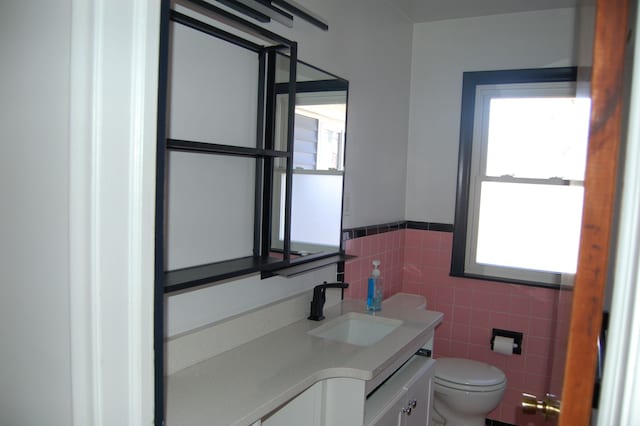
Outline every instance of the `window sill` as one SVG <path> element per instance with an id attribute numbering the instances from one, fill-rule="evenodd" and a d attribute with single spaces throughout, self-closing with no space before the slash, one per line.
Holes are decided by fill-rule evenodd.
<path id="1" fill-rule="evenodd" d="M 509 284 L 530 286 L 535 287 L 539 287 L 560 290 L 565 290 L 570 289 L 573 287 L 565 286 L 555 283 L 547 283 L 535 281 L 522 280 L 507 278 L 483 275 L 477 274 L 473 274 L 461 272 L 454 272 L 450 272 L 450 276 L 455 277 L 479 280 L 498 282 Z"/>

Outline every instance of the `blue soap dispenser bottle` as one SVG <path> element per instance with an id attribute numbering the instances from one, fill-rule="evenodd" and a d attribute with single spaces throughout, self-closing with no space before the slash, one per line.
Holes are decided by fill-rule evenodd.
<path id="1" fill-rule="evenodd" d="M 374 268 L 368 280 L 367 305 L 367 310 L 371 312 L 380 311 L 383 296 L 382 285 L 382 279 L 379 268 L 380 262 L 379 260 L 373 260 L 372 265 L 373 263 Z"/>

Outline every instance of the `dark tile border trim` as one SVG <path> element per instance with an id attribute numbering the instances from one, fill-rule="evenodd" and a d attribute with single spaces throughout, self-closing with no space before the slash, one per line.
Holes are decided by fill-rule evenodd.
<path id="1" fill-rule="evenodd" d="M 404 229 L 414 229 L 435 231 L 444 232 L 453 232 L 453 224 L 449 224 L 430 222 L 406 221 L 398 221 L 400 222 L 395 222 L 347 229 L 343 230 L 343 241 L 393 231 Z"/>
<path id="2" fill-rule="evenodd" d="M 343 230 L 343 240 L 347 240 L 364 237 L 397 230 L 405 229 L 406 225 L 406 221 L 399 221 L 390 223 L 353 228 Z"/>
<path id="3" fill-rule="evenodd" d="M 434 231 L 443 232 L 448 232 L 452 233 L 454 228 L 453 224 L 440 223 L 432 222 L 427 222 L 407 221 L 406 229 L 418 229 Z"/>
<path id="4" fill-rule="evenodd" d="M 516 426 L 509 423 L 505 423 L 500 421 L 488 419 L 486 419 L 485 424 L 487 426 Z"/>

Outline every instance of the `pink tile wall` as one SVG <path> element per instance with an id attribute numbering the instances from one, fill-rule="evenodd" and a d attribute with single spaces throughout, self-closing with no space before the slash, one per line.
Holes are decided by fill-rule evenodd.
<path id="1" fill-rule="evenodd" d="M 345 281 L 351 285 L 345 292 L 345 297 L 357 299 L 366 299 L 367 293 L 367 279 L 370 275 L 373 268 L 372 261 L 378 259 L 381 263 L 379 267 L 383 281 L 383 292 L 385 298 L 401 291 L 402 287 L 402 275 L 404 251 L 404 233 L 399 231 L 393 231 L 346 241 L 346 253 L 358 257 L 345 263 Z"/>
<path id="2" fill-rule="evenodd" d="M 429 309 L 444 312 L 444 321 L 436 330 L 434 347 L 435 357 L 464 357 L 489 363 L 503 370 L 507 376 L 508 384 L 502 404 L 487 417 L 495 420 L 518 425 L 541 425 L 546 424 L 542 417 L 521 414 L 520 408 L 521 392 L 527 392 L 542 395 L 547 391 L 551 378 L 552 352 L 558 291 L 550 289 L 454 277 L 449 276 L 450 261 L 452 246 L 452 233 L 407 229 L 347 241 L 347 253 L 361 256 L 345 265 L 345 280 L 351 283 L 349 297 L 362 299 L 366 297 L 366 278 L 369 274 L 371 261 L 377 256 L 381 258 L 382 264 L 390 266 L 390 285 L 385 290 L 385 297 L 400 291 L 426 296 Z M 522 332 L 524 336 L 522 355 L 505 356 L 491 351 L 490 342 L 492 327 Z"/>

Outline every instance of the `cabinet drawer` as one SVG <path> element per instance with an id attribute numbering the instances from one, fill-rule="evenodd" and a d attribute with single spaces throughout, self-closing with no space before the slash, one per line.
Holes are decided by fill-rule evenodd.
<path id="1" fill-rule="evenodd" d="M 368 397 L 373 390 L 374 390 L 389 377 L 400 369 L 415 353 L 416 349 L 412 348 L 408 348 L 398 354 L 395 361 L 388 366 L 373 378 L 366 382 L 366 391 Z M 432 328 L 426 336 L 426 342 L 421 348 L 433 351 L 433 344 L 434 332 Z"/>
<path id="2" fill-rule="evenodd" d="M 365 426 L 400 426 L 418 424 L 427 424 L 429 416 L 432 392 L 431 387 L 431 380 L 435 363 L 433 359 L 420 356 L 414 356 L 392 375 L 379 387 L 369 395 L 365 404 Z"/>

